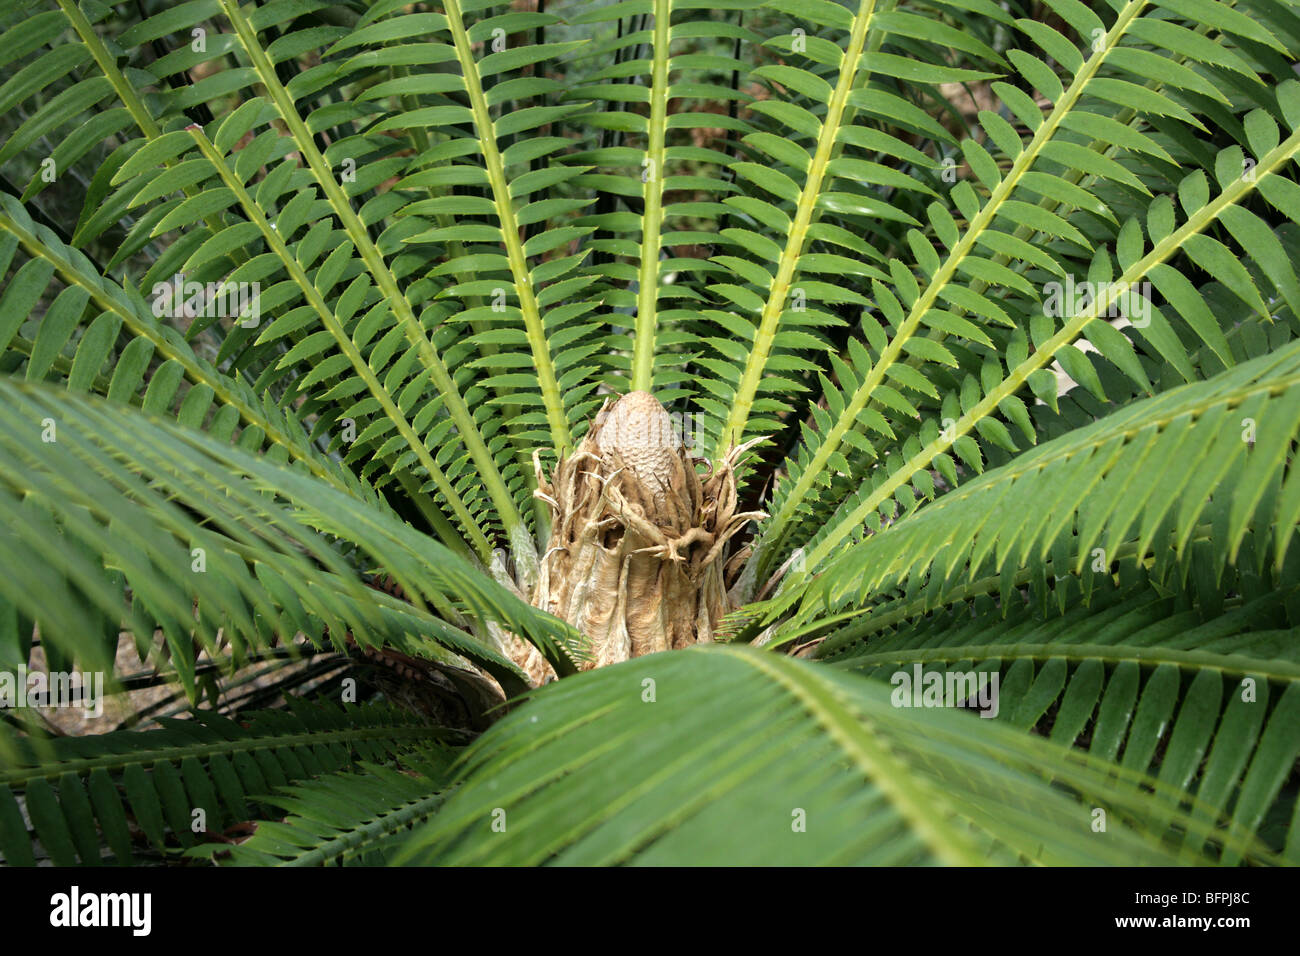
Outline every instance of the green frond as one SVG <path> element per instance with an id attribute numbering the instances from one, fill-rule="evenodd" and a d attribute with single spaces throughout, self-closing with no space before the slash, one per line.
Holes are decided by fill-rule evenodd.
<path id="1" fill-rule="evenodd" d="M 7 563 L 22 573 L 1 586 L 7 599 L 41 624 L 43 640 L 100 665 L 111 656 L 121 618 L 145 644 L 160 626 L 172 651 L 171 662 L 191 693 L 196 649 L 216 649 L 219 637 L 241 651 L 298 633 L 342 647 L 349 635 L 365 647 L 407 642 L 409 635 L 432 640 L 474 660 L 504 683 L 519 688 L 524 678 L 492 644 L 440 619 L 461 612 L 484 628 L 489 620 L 536 644 L 561 670 L 570 668 L 565 650 L 581 656 L 578 638 L 565 624 L 529 606 L 472 565 L 380 510 L 368 507 L 312 478 L 281 469 L 190 430 L 124 413 L 115 407 L 40 388 L 0 381 L 6 427 L 0 450 L 4 454 L 10 534 L 4 537 Z M 358 572 L 376 568 L 395 579 L 412 604 L 381 601 L 361 582 Z M 106 633 L 96 614 L 110 621 L 108 647 L 96 635 Z M 131 588 L 132 603 L 124 603 L 123 586 Z M 358 549 L 355 557 L 344 554 L 343 544 Z"/>
<path id="2" fill-rule="evenodd" d="M 962 580 L 1024 568 L 1051 557 L 1061 559 L 1056 572 L 1077 574 L 1098 561 L 1105 566 L 1132 537 L 1137 543 L 1128 560 L 1141 560 L 1149 553 L 1181 555 L 1201 522 L 1214 524 L 1213 551 L 1219 570 L 1235 560 L 1248 529 L 1271 543 L 1275 566 L 1280 568 L 1290 548 L 1300 509 L 1300 482 L 1288 462 L 1300 423 L 1300 343 L 1293 343 L 1269 355 L 1236 366 L 1204 382 L 1169 390 L 1020 454 L 1011 463 L 985 473 L 858 544 L 845 548 L 813 582 L 791 588 L 789 600 L 799 591 L 805 614 L 820 606 L 838 606 L 928 575 L 940 591 Z"/>
<path id="3" fill-rule="evenodd" d="M 281 84 L 270 58 L 257 40 L 255 28 L 240 11 L 236 0 L 220 0 L 223 12 L 230 21 L 258 77 L 268 90 L 272 103 L 312 173 L 331 210 L 343 226 L 362 263 L 424 367 L 424 373 L 433 384 L 470 455 L 504 525 L 517 560 L 527 566 L 533 545 L 521 535 L 522 521 L 493 458 L 444 361 L 433 346 L 388 263 L 355 210 L 322 152 L 318 149 L 288 90 Z"/>
<path id="4" fill-rule="evenodd" d="M 1161 842 L 1172 829 L 1143 815 L 1151 808 L 1140 792 L 1138 776 L 967 714 L 892 707 L 888 687 L 830 669 L 750 650 L 700 648 L 643 658 L 560 683 L 496 726 L 467 752 L 445 806 L 404 849 L 400 861 L 448 864 L 680 864 L 707 858 L 735 863 L 836 864 L 864 863 L 1173 862 L 1181 859 L 1177 846 Z M 1095 805 L 1124 821 L 1099 840 L 1086 823 Z M 654 731 L 665 720 L 676 728 L 671 739 Z M 1189 819 L 1179 814 L 1173 827 L 1186 827 Z M 547 728 L 539 743 L 534 725 Z"/>
<path id="5" fill-rule="evenodd" d="M 941 675 L 979 671 L 1000 673 L 998 719 L 1018 728 L 1034 728 L 1063 745 L 1072 745 L 1195 795 L 1202 806 L 1193 813 L 1204 822 L 1221 817 L 1240 833 L 1257 833 L 1279 852 L 1293 853 L 1297 842 L 1279 794 L 1298 752 L 1293 726 L 1299 704 L 1300 664 L 1293 641 L 1300 596 L 1295 581 L 1285 585 L 1243 572 L 1239 580 L 1214 581 L 1213 571 L 1203 572 L 1204 589 L 1169 597 L 1142 573 L 1128 573 L 1120 586 L 1101 573 L 1084 580 L 1069 575 L 1025 601 L 1014 591 L 998 600 L 983 594 L 921 619 L 887 606 L 827 637 L 817 650 L 825 659 L 882 679 L 919 667 Z M 1193 827 L 1187 838 L 1199 847 L 1207 831 Z M 1244 594 L 1224 602 L 1224 591 Z"/>
<path id="6" fill-rule="evenodd" d="M 378 706 L 337 708 L 300 702 L 291 710 L 248 715 L 239 724 L 210 713 L 196 713 L 190 720 L 166 720 L 163 729 L 82 737 L 51 738 L 17 737 L 0 723 L 0 745 L 6 758 L 0 773 L 0 852 L 8 866 L 34 865 L 37 849 L 55 865 L 126 865 L 138 859 L 174 856 L 197 841 L 249 820 L 274 790 L 293 782 L 432 747 L 445 734 L 394 708 Z"/>
<path id="7" fill-rule="evenodd" d="M 362 763 L 358 769 L 332 773 L 281 788 L 281 794 L 266 797 L 263 803 L 289 812 L 284 820 L 259 821 L 252 837 L 231 847 L 208 843 L 189 851 L 191 855 L 209 857 L 236 865 L 314 866 L 327 865 L 384 865 L 400 845 L 403 832 L 422 823 L 436 813 L 445 798 L 441 792 L 446 765 L 445 750 L 402 756 L 403 772 L 382 765 Z"/>
<path id="8" fill-rule="evenodd" d="M 363 499 L 374 500 L 359 481 L 312 447 L 299 421 L 257 394 L 244 380 L 227 376 L 197 354 L 183 336 L 159 321 L 141 297 L 101 276 L 83 254 L 59 241 L 49 230 L 35 223 L 16 200 L 0 195 L 0 258 L 8 267 L 20 245 L 28 257 L 16 270 L 0 301 L 5 317 L 0 333 L 5 350 L 20 353 L 26 362 L 25 378 L 30 382 L 61 378 L 72 392 L 93 391 L 158 413 L 175 409 L 183 380 L 190 385 L 176 412 L 179 422 L 192 427 L 205 425 L 210 434 L 230 439 L 239 427 L 239 442 L 247 451 L 263 451 L 270 461 L 299 461 L 316 476 Z M 24 328 L 36 306 L 55 289 L 60 308 L 44 315 L 32 333 Z M 119 348 L 119 336 L 124 330 L 134 337 Z M 155 356 L 160 363 L 152 376 L 145 374 Z M 70 342 L 76 345 L 70 357 L 64 354 Z"/>
<path id="9" fill-rule="evenodd" d="M 1180 198 L 1189 216 L 1182 226 L 1154 237 L 1149 250 L 1135 221 L 1118 252 L 1121 273 L 1113 278 L 1109 256 L 1098 260 L 1102 267 L 1087 274 L 1099 276 L 1095 284 L 1103 291 L 1084 309 L 1071 308 L 1058 328 L 1049 308 L 1031 317 L 1030 336 L 1035 349 L 1025 356 L 1028 345 L 1023 339 L 1007 355 L 1007 372 L 994 368 L 983 384 L 971 376 L 963 386 L 960 400 L 953 394 L 941 413 L 952 425 L 943 426 L 932 420 L 922 425 L 921 438 L 924 444 L 899 468 L 874 487 L 808 551 L 808 566 L 816 568 L 837 544 L 880 505 L 905 486 L 914 475 L 952 447 L 975 472 L 983 467 L 974 440 L 966 434 L 976 429 L 984 440 L 1013 450 L 1017 449 L 1007 427 L 993 414 L 1053 358 L 1073 355 L 1071 342 L 1100 317 L 1128 302 L 1135 286 L 1181 250 L 1231 288 L 1232 277 L 1244 275 L 1244 268 L 1226 245 L 1201 234 L 1225 212 L 1244 200 L 1257 187 L 1277 195 L 1280 187 L 1260 185 L 1291 182 L 1272 174 L 1286 167 L 1300 150 L 1300 128 L 1284 140 L 1265 140 L 1275 144 L 1262 155 L 1258 176 L 1245 177 L 1240 173 L 1241 165 L 1223 164 L 1220 193 L 1211 200 L 1204 174 L 1193 173 L 1182 182 Z M 1290 115 L 1300 122 L 1300 82 L 1279 87 L 1279 98 Z M 1078 362 L 1066 369 L 1089 381 L 1085 365 Z"/>

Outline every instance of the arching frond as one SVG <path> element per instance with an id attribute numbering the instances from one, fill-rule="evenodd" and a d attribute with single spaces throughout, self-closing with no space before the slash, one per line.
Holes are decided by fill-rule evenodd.
<path id="1" fill-rule="evenodd" d="M 1300 418 L 1300 342 L 1273 353 L 1235 367 L 1205 382 L 1171 390 L 1020 454 L 1012 464 L 990 471 L 859 544 L 847 548 L 803 592 L 804 607 L 854 600 L 895 587 L 913 576 L 929 574 L 939 590 L 968 578 L 1023 568 L 1052 556 L 1061 559 L 1056 573 L 1078 573 L 1099 559 L 1104 567 L 1131 536 L 1138 542 L 1129 559 L 1141 559 L 1151 550 L 1181 554 L 1200 522 L 1214 524 L 1214 553 L 1220 567 L 1233 561 L 1248 529 L 1271 538 L 1276 567 L 1280 567 L 1290 547 L 1300 511 L 1300 480 L 1290 462 Z"/>
<path id="2" fill-rule="evenodd" d="M 43 640 L 102 666 L 116 642 L 117 626 L 109 626 L 110 645 L 98 641 L 100 617 L 113 622 L 125 617 L 144 643 L 161 626 L 172 652 L 172 663 L 191 689 L 196 647 L 216 648 L 219 637 L 242 650 L 302 631 L 313 640 L 328 639 L 341 648 L 347 636 L 372 647 L 413 633 L 470 656 L 503 681 L 520 686 L 520 673 L 496 648 L 438 617 L 495 622 L 537 645 L 563 669 L 567 664 L 562 644 L 581 654 L 571 629 L 531 607 L 465 561 L 381 511 L 368 509 L 311 477 L 285 471 L 186 429 L 114 413 L 110 406 L 40 388 L 0 381 L 4 404 L 5 507 L 11 531 L 4 538 L 7 564 L 22 572 L 2 586 L 7 599 L 41 624 Z M 358 578 L 358 570 L 381 569 L 401 586 L 412 605 L 379 599 Z M 342 543 L 357 548 L 356 557 L 344 555 Z M 131 587 L 132 604 L 125 604 L 123 586 Z"/>
<path id="3" fill-rule="evenodd" d="M 1112 773 L 1066 750 L 967 715 L 892 707 L 888 687 L 828 669 L 750 650 L 696 649 L 623 663 L 549 688 L 527 707 L 499 724 L 467 753 L 458 778 L 462 783 L 399 858 L 408 862 L 672 865 L 708 857 L 738 863 L 951 863 L 1176 861 L 1179 852 L 1161 844 L 1164 828 L 1151 826 L 1134 776 Z M 1099 838 L 1086 824 L 1093 805 L 1124 821 Z M 654 731 L 664 720 L 678 728 L 672 741 Z M 547 729 L 539 744 L 532 719 Z M 1052 778 L 1072 796 L 1048 785 Z"/>

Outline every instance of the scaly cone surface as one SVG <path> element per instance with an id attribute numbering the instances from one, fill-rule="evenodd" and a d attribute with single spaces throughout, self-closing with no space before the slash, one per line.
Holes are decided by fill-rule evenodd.
<path id="1" fill-rule="evenodd" d="M 635 391 L 604 405 L 574 454 L 560 461 L 548 482 L 538 468 L 538 494 L 552 509 L 552 529 L 531 603 L 559 616 L 582 631 L 592 642 L 592 658 L 584 669 L 711 640 L 722 617 L 732 609 L 724 575 L 734 573 L 744 556 L 743 552 L 728 561 L 729 540 L 750 521 L 766 517 L 762 512 L 737 512 L 736 463 L 753 442 L 737 447 L 715 467 L 691 455 L 664 407 L 648 392 Z M 545 679 L 546 665 L 535 652 L 519 662 L 534 679 Z"/>

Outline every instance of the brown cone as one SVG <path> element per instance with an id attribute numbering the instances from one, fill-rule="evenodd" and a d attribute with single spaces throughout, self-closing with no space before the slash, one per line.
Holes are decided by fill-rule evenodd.
<path id="1" fill-rule="evenodd" d="M 749 522 L 766 516 L 760 512 L 738 513 L 734 464 L 753 442 L 736 448 L 704 478 L 662 405 L 649 392 L 635 391 L 605 405 L 573 454 L 559 462 L 549 483 L 538 468 L 538 494 L 552 509 L 552 530 L 531 602 L 566 620 L 590 638 L 593 658 L 584 669 L 711 640 L 722 617 L 732 609 L 723 578 L 729 540 Z M 519 661 L 533 675 L 538 660 Z"/>

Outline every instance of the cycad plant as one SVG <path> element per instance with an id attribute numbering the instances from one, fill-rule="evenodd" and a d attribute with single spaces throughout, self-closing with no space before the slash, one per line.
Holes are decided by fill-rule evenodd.
<path id="1" fill-rule="evenodd" d="M 1079 863 L 1300 861 L 1296 764 L 1300 743 L 1300 473 L 1293 463 L 1300 420 L 1300 80 L 1300 4 L 1290 0 L 583 0 L 249 0 L 16 0 L 0 13 L 0 270 L 0 669 L 0 852 L 6 861 L 310 863 Z M 71 735 L 40 703 L 40 690 L 102 716 Z"/>

